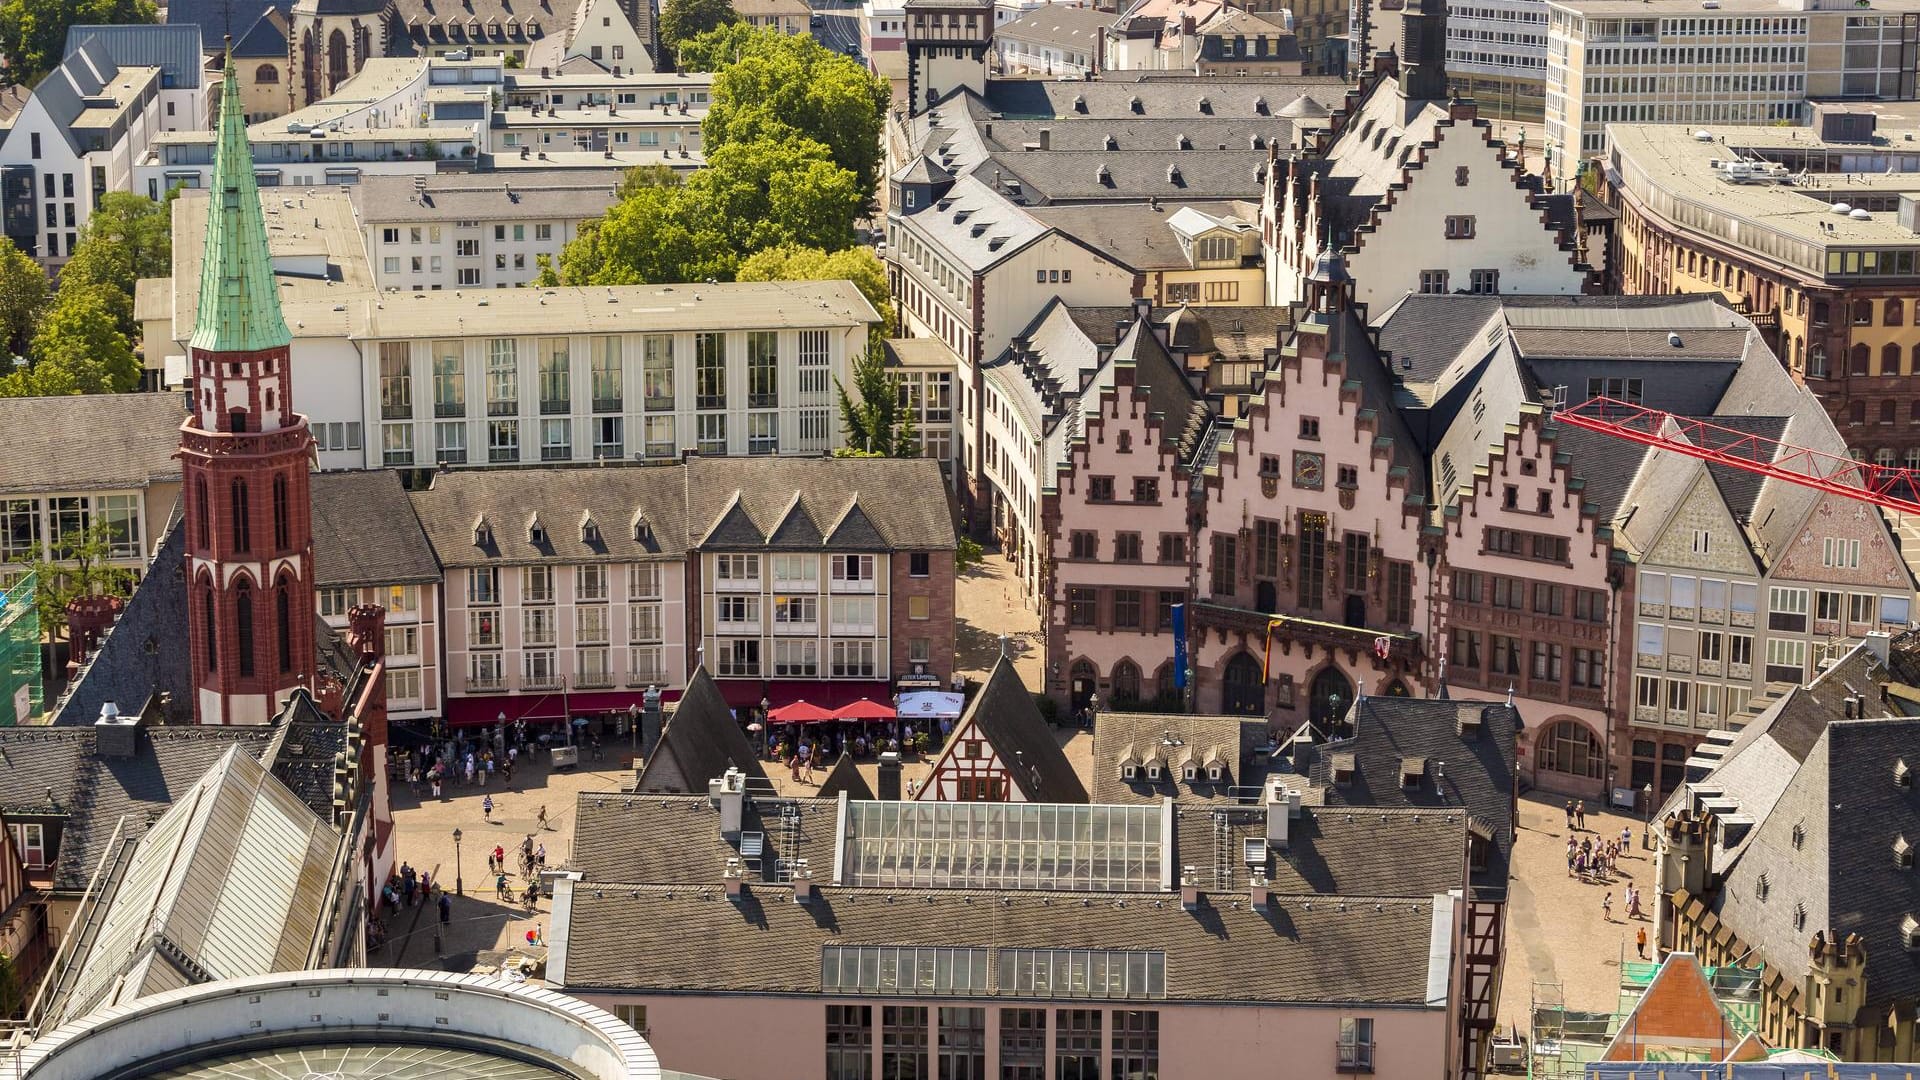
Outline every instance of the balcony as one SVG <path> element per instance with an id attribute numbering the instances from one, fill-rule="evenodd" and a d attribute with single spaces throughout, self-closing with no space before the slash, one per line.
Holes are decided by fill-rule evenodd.
<path id="1" fill-rule="evenodd" d="M 466 409 L 463 401 L 437 401 L 434 408 L 434 414 L 436 418 L 445 419 L 458 419 L 466 417 Z"/>
<path id="2" fill-rule="evenodd" d="M 1703 659 L 1697 662 L 1697 670 L 1699 674 L 1711 676 L 1720 676 L 1722 672 L 1722 662 L 1718 660 L 1711 660 Z"/>
<path id="3" fill-rule="evenodd" d="M 522 677 L 519 689 L 527 691 L 554 691 L 562 688 L 563 680 L 558 674 L 542 673 L 544 674 L 528 674 Z"/>
<path id="4" fill-rule="evenodd" d="M 623 407 L 622 398 L 617 396 L 605 397 L 597 396 L 592 399 L 592 410 L 596 413 L 620 413 Z"/>
<path id="5" fill-rule="evenodd" d="M 1639 652 L 1636 656 L 1636 666 L 1652 670 L 1660 670 L 1664 667 L 1662 654 Z"/>
<path id="6" fill-rule="evenodd" d="M 383 402 L 381 413 L 383 420 L 411 420 L 413 415 L 411 400 Z"/>
<path id="7" fill-rule="evenodd" d="M 573 680 L 573 689 L 611 689 L 615 684 L 615 680 L 611 672 L 598 672 L 579 675 Z"/>
<path id="8" fill-rule="evenodd" d="M 470 692 L 501 692 L 507 689 L 505 677 L 500 675 L 474 675 L 470 674 L 466 681 L 466 689 Z"/>
<path id="9" fill-rule="evenodd" d="M 1421 637 L 1418 633 L 1397 632 L 1365 627 L 1355 627 L 1292 616 L 1276 615 L 1208 602 L 1197 601 L 1190 604 L 1190 610 L 1198 625 L 1213 629 L 1265 633 L 1270 623 L 1274 645 L 1284 650 L 1291 642 L 1309 643 L 1319 647 L 1369 653 L 1374 650 L 1376 639 L 1385 638 L 1388 643 L 1387 661 L 1417 667 L 1424 653 Z"/>
<path id="10" fill-rule="evenodd" d="M 1642 601 L 1639 605 L 1639 614 L 1644 617 L 1659 618 L 1666 617 L 1668 609 L 1665 603 L 1654 603 Z"/>
<path id="11" fill-rule="evenodd" d="M 1374 1070 L 1374 1043 L 1358 1043 L 1338 1042 L 1336 1071 L 1343 1074 L 1371 1074 Z"/>
<path id="12" fill-rule="evenodd" d="M 1692 622 L 1696 617 L 1696 609 L 1689 607 L 1670 606 L 1668 610 L 1668 616 L 1671 620 Z"/>
<path id="13" fill-rule="evenodd" d="M 1750 680 L 1752 676 L 1752 667 L 1750 663 L 1728 663 L 1728 677 L 1733 679 Z"/>

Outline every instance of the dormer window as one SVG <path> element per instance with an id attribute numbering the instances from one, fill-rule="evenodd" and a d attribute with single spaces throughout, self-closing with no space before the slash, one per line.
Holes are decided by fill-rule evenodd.
<path id="1" fill-rule="evenodd" d="M 1913 771 L 1904 758 L 1896 760 L 1893 771 L 1894 781 L 1897 787 L 1910 789 L 1913 785 Z"/>
<path id="2" fill-rule="evenodd" d="M 1920 919 L 1910 912 L 1903 917 L 1900 928 L 1903 948 L 1910 951 L 1920 950 Z"/>
<path id="3" fill-rule="evenodd" d="M 1356 769 L 1354 755 L 1350 753 L 1332 754 L 1330 761 L 1330 772 L 1333 782 L 1337 785 L 1348 785 L 1353 781 Z"/>
<path id="4" fill-rule="evenodd" d="M 548 537 L 543 525 L 537 515 L 530 518 L 527 527 L 527 538 L 529 543 L 536 547 L 544 547 L 547 543 Z"/>
<path id="5" fill-rule="evenodd" d="M 1189 763 L 1183 767 L 1183 778 L 1186 782 L 1191 783 L 1197 781 L 1199 774 L 1199 769 L 1197 765 Z"/>
<path id="6" fill-rule="evenodd" d="M 1139 775 L 1139 765 L 1130 762 L 1122 765 L 1120 769 L 1121 778 L 1125 781 L 1132 782 L 1137 780 Z"/>
<path id="7" fill-rule="evenodd" d="M 1415 789 L 1419 787 L 1426 771 L 1426 762 L 1424 758 L 1413 757 L 1401 759 L 1400 776 L 1400 785 L 1406 789 Z"/>
<path id="8" fill-rule="evenodd" d="M 1903 834 L 1897 836 L 1893 844 L 1893 853 L 1895 866 L 1902 869 L 1911 869 L 1914 865 L 1914 847 Z"/>
<path id="9" fill-rule="evenodd" d="M 1162 779 L 1163 773 L 1163 766 L 1160 761 L 1156 760 L 1146 763 L 1146 777 L 1148 781 L 1157 783 Z"/>
<path id="10" fill-rule="evenodd" d="M 482 516 L 475 523 L 473 529 L 473 542 L 476 547 L 490 547 L 493 543 L 493 536 L 490 523 Z"/>
<path id="11" fill-rule="evenodd" d="M 1224 777 L 1224 767 L 1218 764 L 1213 764 L 1207 771 L 1208 780 L 1213 783 L 1219 783 L 1223 781 Z"/>
<path id="12" fill-rule="evenodd" d="M 651 538 L 651 528 L 644 514 L 636 511 L 631 521 L 631 530 L 634 541 L 640 543 L 647 543 Z"/>
<path id="13" fill-rule="evenodd" d="M 583 513 L 579 529 L 580 539 L 583 544 L 591 546 L 598 546 L 601 542 L 601 535 L 599 527 L 589 513 Z"/>

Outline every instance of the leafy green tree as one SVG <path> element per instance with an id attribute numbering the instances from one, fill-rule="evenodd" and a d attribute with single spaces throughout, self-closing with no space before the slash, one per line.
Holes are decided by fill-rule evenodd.
<path id="1" fill-rule="evenodd" d="M 43 632 L 52 637 L 66 631 L 66 606 L 75 598 L 92 595 L 111 595 L 125 597 L 131 594 L 135 581 L 132 572 L 110 564 L 113 546 L 120 538 L 107 521 L 95 521 L 81 532 L 62 537 L 51 544 L 50 559 L 21 559 L 22 563 L 36 572 L 36 603 Z"/>
<path id="2" fill-rule="evenodd" d="M 713 83 L 709 114 L 703 122 L 703 145 L 709 156 L 722 147 L 762 140 L 785 141 L 797 136 L 826 145 L 832 161 L 854 174 L 863 206 L 873 199 L 882 162 L 881 133 L 891 94 L 889 83 L 847 57 L 824 48 L 809 35 L 790 35 L 766 28 L 743 33 L 732 29 L 707 52 L 723 51 L 733 54 L 702 58 L 722 60 Z"/>
<path id="3" fill-rule="evenodd" d="M 684 177 L 669 165 L 639 165 L 631 169 L 623 176 L 618 195 L 623 198 L 642 188 L 657 187 L 678 187 L 683 183 Z"/>
<path id="4" fill-rule="evenodd" d="M 128 301 L 107 286 L 69 284 L 60 289 L 57 300 L 40 321 L 31 348 L 31 365 L 0 379 L 0 396 L 51 396 L 128 392 L 138 386 L 142 372 L 128 340 L 118 327 L 117 310 Z"/>
<path id="5" fill-rule="evenodd" d="M 742 21 L 737 21 L 707 31 L 680 43 L 677 50 L 678 67 L 684 72 L 715 72 L 738 57 L 746 51 L 750 40 L 764 31 Z"/>
<path id="6" fill-rule="evenodd" d="M 29 84 L 61 62 L 70 25 L 157 23 L 159 10 L 151 0 L 5 0 L 0 3 L 0 51 L 8 59 L 10 81 Z"/>
<path id="7" fill-rule="evenodd" d="M 134 278 L 164 277 L 171 274 L 171 204 L 178 195 L 179 187 L 175 187 L 159 202 L 131 192 L 111 192 L 103 195 L 90 216 L 79 247 L 92 243 L 108 243 L 127 250 Z"/>
<path id="8" fill-rule="evenodd" d="M 718 28 L 740 23 L 739 17 L 729 0 L 666 0 L 661 14 L 659 35 L 662 46 L 670 58 L 677 56 L 682 43 Z"/>
<path id="9" fill-rule="evenodd" d="M 884 350 L 878 337 L 870 338 L 867 350 L 855 363 L 853 369 L 854 394 L 850 394 L 845 384 L 836 382 L 842 422 L 847 432 L 847 448 L 839 452 L 841 456 L 918 457 L 919 450 L 914 409 L 900 407 L 900 378 L 887 369 Z"/>
<path id="10" fill-rule="evenodd" d="M 709 154 L 708 166 L 675 186 L 630 181 L 623 186 L 624 197 L 598 222 L 585 224 L 561 253 L 556 280 L 575 285 L 609 285 L 734 279 L 741 259 L 766 248 L 793 245 L 835 250 L 852 245 L 852 220 L 860 204 L 852 174 L 834 164 L 820 143 L 792 139 L 778 143 L 762 141 L 724 147 Z"/>
<path id="11" fill-rule="evenodd" d="M 43 269 L 9 240 L 0 239 L 0 333 L 5 335 L 6 358 L 27 354 L 35 327 L 46 304 L 49 290 L 47 277 Z"/>
<path id="12" fill-rule="evenodd" d="M 875 332 L 890 337 L 895 327 L 895 315 L 883 266 L 870 248 L 854 246 L 829 253 L 817 248 L 782 245 L 756 252 L 741 263 L 737 275 L 739 281 L 774 281 L 847 280 L 852 282 L 881 316 L 882 321 Z"/>

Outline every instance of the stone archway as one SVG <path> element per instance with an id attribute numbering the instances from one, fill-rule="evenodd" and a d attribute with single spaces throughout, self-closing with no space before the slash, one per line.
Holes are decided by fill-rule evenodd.
<path id="1" fill-rule="evenodd" d="M 1222 670 L 1221 713 L 1241 715 L 1266 715 L 1266 685 L 1260 662 L 1249 652 L 1243 650 L 1229 659 Z"/>
<path id="2" fill-rule="evenodd" d="M 1309 721 L 1318 729 L 1326 733 L 1341 720 L 1354 701 L 1356 696 L 1353 682 L 1335 664 L 1329 663 L 1315 675 L 1309 686 Z"/>
<path id="3" fill-rule="evenodd" d="M 1534 738 L 1533 755 L 1535 770 L 1534 783 L 1542 789 L 1583 791 L 1605 776 L 1607 761 L 1604 741 L 1589 725 L 1571 716 L 1562 715 L 1549 718 Z"/>
<path id="4" fill-rule="evenodd" d="M 1087 708 L 1097 688 L 1098 672 L 1096 666 L 1089 660 L 1082 658 L 1073 662 L 1070 671 L 1071 709 L 1077 715 Z"/>

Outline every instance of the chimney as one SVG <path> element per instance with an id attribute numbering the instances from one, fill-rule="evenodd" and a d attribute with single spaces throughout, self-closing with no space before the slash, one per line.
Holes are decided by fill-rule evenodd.
<path id="1" fill-rule="evenodd" d="M 1282 777 L 1269 777 L 1266 786 L 1266 835 L 1269 846 L 1278 851 L 1285 851 L 1288 845 L 1291 817 L 1297 814 L 1298 794 L 1289 791 Z"/>
<path id="2" fill-rule="evenodd" d="M 1197 24 L 1194 15 L 1190 12 L 1183 12 L 1180 16 L 1180 31 L 1182 35 L 1189 36 L 1193 35 L 1196 31 Z"/>
<path id="3" fill-rule="evenodd" d="M 95 748 L 97 755 L 104 758 L 127 759 L 134 757 L 137 751 L 139 723 L 136 717 L 121 715 L 115 703 L 104 703 L 95 724 Z"/>
<path id="4" fill-rule="evenodd" d="M 801 877 L 796 874 L 791 880 L 794 903 L 804 905 L 810 905 L 814 900 L 816 893 L 814 883 L 808 878 Z"/>
<path id="5" fill-rule="evenodd" d="M 1181 881 L 1181 904 L 1184 911 L 1191 912 L 1198 910 L 1200 893 L 1196 868 L 1191 865 L 1183 866 Z"/>
<path id="6" fill-rule="evenodd" d="M 1046 151 L 1051 149 L 1051 128 L 1039 128 L 1038 134 L 1039 150 Z"/>
<path id="7" fill-rule="evenodd" d="M 727 897 L 735 902 L 741 899 L 743 892 L 744 881 L 742 873 L 741 860 L 737 857 L 729 857 L 726 861 L 723 879 Z"/>
<path id="8" fill-rule="evenodd" d="M 901 761 L 898 751 L 888 751 L 881 754 L 879 759 L 876 790 L 876 798 L 883 801 L 899 801 L 902 797 Z"/>
<path id="9" fill-rule="evenodd" d="M 736 835 L 741 831 L 744 810 L 745 776 L 737 769 L 729 768 L 724 776 L 709 782 L 709 801 L 719 810 L 721 834 L 729 836 Z"/>
<path id="10" fill-rule="evenodd" d="M 1271 910 L 1272 888 L 1264 876 L 1255 874 L 1250 886 L 1250 902 L 1252 909 L 1258 912 L 1265 913 Z"/>
<path id="11" fill-rule="evenodd" d="M 1865 635 L 1864 642 L 1865 646 L 1877 659 L 1883 665 L 1887 664 L 1889 657 L 1890 635 L 1882 631 L 1873 631 Z"/>
<path id="12" fill-rule="evenodd" d="M 649 686 L 643 697 L 643 706 L 641 714 L 640 746 L 643 759 L 650 759 L 660 739 L 663 726 L 662 694 L 657 686 Z"/>

